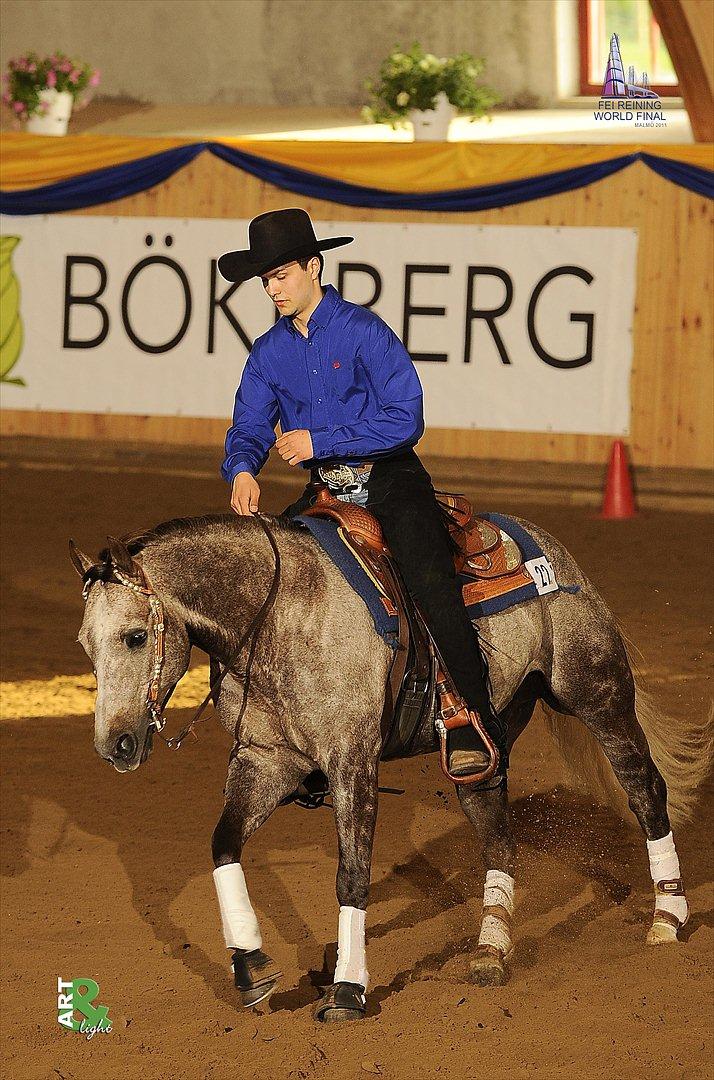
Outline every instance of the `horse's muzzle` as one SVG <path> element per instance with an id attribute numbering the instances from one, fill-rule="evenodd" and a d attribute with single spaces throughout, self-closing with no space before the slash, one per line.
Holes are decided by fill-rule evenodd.
<path id="1" fill-rule="evenodd" d="M 119 772 L 133 771 L 146 761 L 152 748 L 152 741 L 153 729 L 149 725 L 142 743 L 134 732 L 126 732 L 122 734 L 110 745 L 97 749 L 101 756 Z"/>

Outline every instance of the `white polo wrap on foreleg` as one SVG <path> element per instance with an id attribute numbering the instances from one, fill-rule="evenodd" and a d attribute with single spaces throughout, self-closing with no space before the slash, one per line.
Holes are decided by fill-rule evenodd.
<path id="1" fill-rule="evenodd" d="M 217 867 L 213 874 L 221 914 L 224 938 L 227 947 L 252 951 L 261 947 L 262 940 L 258 922 L 250 901 L 243 871 L 240 863 L 232 863 Z"/>
<path id="2" fill-rule="evenodd" d="M 484 910 L 478 944 L 496 948 L 505 956 L 509 953 L 512 947 L 510 928 L 511 921 L 514 911 L 515 880 L 503 872 L 496 870 L 489 870 L 486 875 L 483 906 Z"/>
<path id="3" fill-rule="evenodd" d="M 683 925 L 688 915 L 688 905 L 682 889 L 680 866 L 671 830 L 665 837 L 654 841 L 647 841 L 650 870 L 655 889 L 655 908 L 673 914 Z"/>
<path id="4" fill-rule="evenodd" d="M 341 906 L 339 912 L 338 935 L 338 957 L 334 975 L 335 982 L 345 982 L 356 983 L 367 989 L 369 976 L 366 967 L 365 928 L 366 911 L 348 906 Z"/>

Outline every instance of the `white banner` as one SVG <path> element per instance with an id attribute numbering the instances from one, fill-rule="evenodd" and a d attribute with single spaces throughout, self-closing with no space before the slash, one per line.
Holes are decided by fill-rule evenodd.
<path id="1" fill-rule="evenodd" d="M 398 334 L 414 357 L 424 389 L 427 425 L 435 427 L 616 434 L 629 433 L 633 314 L 635 297 L 637 232 L 631 229 L 338 222 L 314 222 L 317 236 L 354 235 L 355 243 L 327 253 L 323 283 L 332 282 L 349 301 L 371 306 Z M 218 274 L 215 261 L 226 249 L 247 247 L 247 220 L 68 216 L 59 214 L 34 217 L 0 216 L 1 361 L 4 407 L 16 409 L 228 418 L 250 343 L 274 322 L 275 310 L 256 278 L 236 288 Z"/>

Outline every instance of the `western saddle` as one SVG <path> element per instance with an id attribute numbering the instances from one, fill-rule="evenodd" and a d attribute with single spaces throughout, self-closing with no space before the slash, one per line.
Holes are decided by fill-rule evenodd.
<path id="1" fill-rule="evenodd" d="M 440 737 L 442 771 L 455 784 L 484 782 L 494 776 L 499 764 L 499 751 L 477 713 L 468 706 L 456 689 L 422 615 L 407 591 L 375 517 L 362 506 L 339 500 L 325 486 L 318 490 L 315 503 L 302 514 L 336 520 L 341 538 L 357 559 L 378 590 L 386 610 L 398 618 L 398 641 L 389 675 L 382 719 L 383 759 L 409 755 L 420 726 L 436 710 L 436 727 Z M 475 516 L 469 501 L 460 494 L 438 493 L 437 499 L 446 513 L 446 520 L 454 545 L 454 561 L 457 572 L 467 578 L 462 588 L 465 602 L 470 603 L 491 595 L 499 579 L 519 575 L 530 581 L 523 568 L 522 557 L 518 546 L 487 520 Z M 488 751 L 490 762 L 482 772 L 464 777 L 451 775 L 448 766 L 447 731 L 472 724 Z"/>

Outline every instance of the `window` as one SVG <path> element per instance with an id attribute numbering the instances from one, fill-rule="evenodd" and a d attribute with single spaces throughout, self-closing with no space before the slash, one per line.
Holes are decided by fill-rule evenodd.
<path id="1" fill-rule="evenodd" d="M 649 89 L 661 97 L 679 96 L 680 91 L 675 72 L 659 28 L 647 0 L 579 0 L 580 64 L 580 94 L 586 96 L 601 96 L 608 61 L 612 35 L 617 33 L 625 80 L 628 84 Z"/>

